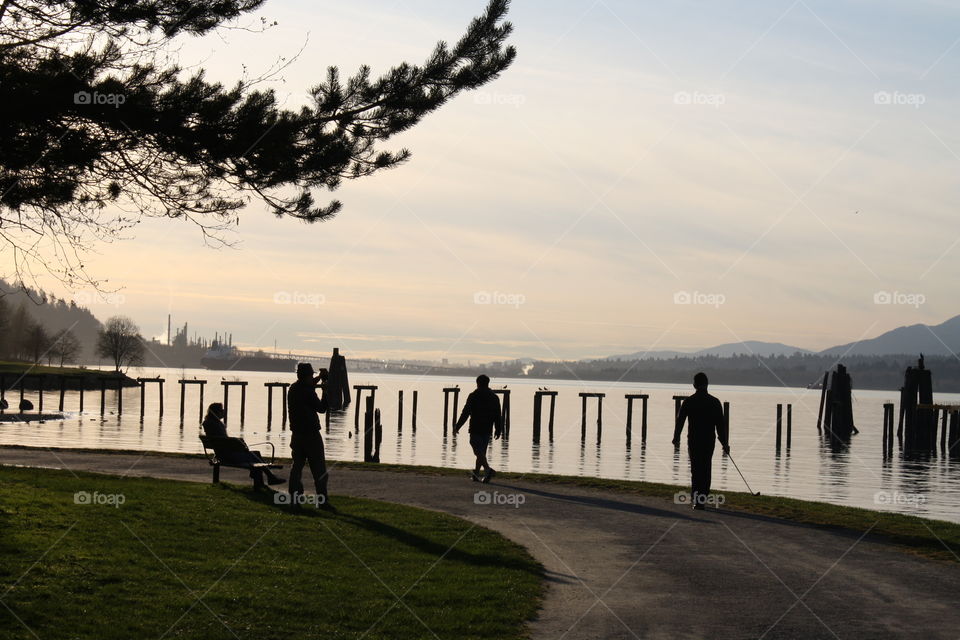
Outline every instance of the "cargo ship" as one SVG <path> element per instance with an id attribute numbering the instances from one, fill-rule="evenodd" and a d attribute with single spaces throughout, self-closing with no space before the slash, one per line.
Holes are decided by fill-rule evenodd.
<path id="1" fill-rule="evenodd" d="M 293 373 L 296 368 L 297 360 L 293 358 L 267 353 L 261 350 L 251 352 L 238 350 L 235 346 L 215 339 L 211 346 L 202 357 L 200 361 L 205 368 L 213 370 L 259 371 L 282 372 Z"/>

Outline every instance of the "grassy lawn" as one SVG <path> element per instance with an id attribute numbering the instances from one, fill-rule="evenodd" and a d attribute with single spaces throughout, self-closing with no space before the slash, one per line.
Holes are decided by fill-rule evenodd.
<path id="1" fill-rule="evenodd" d="M 273 504 L 271 495 L 237 487 L 18 468 L 0 468 L 0 618 L 5 638 L 247 638 L 289 640 L 293 638 L 524 638 L 524 621 L 534 616 L 542 594 L 542 568 L 521 548 L 493 532 L 444 514 L 368 500 L 339 497 L 335 515 L 308 506 L 298 513 Z M 86 492 L 106 504 L 75 504 L 75 492 Z"/>

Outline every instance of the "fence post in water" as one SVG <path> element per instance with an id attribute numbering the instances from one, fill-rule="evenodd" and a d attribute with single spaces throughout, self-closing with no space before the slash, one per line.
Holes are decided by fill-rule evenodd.
<path id="1" fill-rule="evenodd" d="M 138 381 L 140 389 L 140 419 L 142 423 L 144 419 L 145 409 L 145 379 L 141 378 L 138 378 Z"/>
<path id="2" fill-rule="evenodd" d="M 403 411 L 403 389 L 399 390 L 398 399 L 397 429 L 398 433 L 402 433 Z"/>
<path id="3" fill-rule="evenodd" d="M 123 407 L 123 380 L 118 377 L 117 380 L 117 393 L 118 405 L 117 414 L 118 416 L 122 415 Z"/>
<path id="4" fill-rule="evenodd" d="M 282 397 L 282 419 L 281 430 L 284 430 L 287 424 L 288 418 L 288 406 L 287 397 L 288 387 L 291 385 L 288 383 L 281 383 Z"/>
<path id="5" fill-rule="evenodd" d="M 948 455 L 954 457 L 960 456 L 960 411 L 955 409 L 951 411 Z"/>
<path id="6" fill-rule="evenodd" d="M 100 384 L 100 414 L 102 417 L 105 413 L 105 400 L 106 380 L 101 377 Z M 22 386 L 21 388 L 21 394 L 22 392 Z"/>
<path id="7" fill-rule="evenodd" d="M 38 413 L 42 414 L 43 410 L 43 394 L 45 383 L 45 376 L 38 376 Z"/>
<path id="8" fill-rule="evenodd" d="M 79 404 L 79 412 L 82 413 L 84 408 L 84 390 L 85 392 L 82 379 L 79 385 L 80 389 Z"/>
<path id="9" fill-rule="evenodd" d="M 777 404 L 776 413 L 776 452 L 779 454 L 781 450 L 782 428 L 782 416 L 783 404 Z"/>
<path id="10" fill-rule="evenodd" d="M 202 422 L 204 414 L 204 409 L 203 405 L 204 399 L 204 390 L 207 380 L 189 379 L 182 379 L 178 381 L 181 387 L 180 396 L 180 425 L 182 429 L 184 423 L 185 405 L 185 389 L 188 384 L 199 386 L 199 416 L 198 421 Z"/>
<path id="11" fill-rule="evenodd" d="M 884 457 L 889 457 L 892 453 L 893 421 L 894 403 L 884 403 L 883 408 L 883 444 L 882 448 Z"/>
<path id="12" fill-rule="evenodd" d="M 180 422 L 182 426 L 184 419 L 185 395 L 185 386 L 186 388 L 185 380 L 179 380 L 180 388 Z"/>
<path id="13" fill-rule="evenodd" d="M 58 410 L 62 413 L 64 410 L 64 403 L 66 387 L 66 377 L 62 375 L 60 377 L 60 390 Z M 0 385 L 2 385 L 2 381 L 0 381 Z"/>

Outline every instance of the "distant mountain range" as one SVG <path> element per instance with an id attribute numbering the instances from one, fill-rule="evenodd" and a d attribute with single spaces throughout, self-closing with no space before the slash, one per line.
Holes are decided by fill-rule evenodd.
<path id="1" fill-rule="evenodd" d="M 884 333 L 874 338 L 839 345 L 817 352 L 776 342 L 748 341 L 724 344 L 692 352 L 662 350 L 609 356 L 603 360 L 620 360 L 690 358 L 709 356 L 729 357 L 739 355 L 771 356 L 801 354 L 876 356 L 888 355 L 917 354 L 949 356 L 960 352 L 960 314 L 938 325 L 918 324 L 900 327 Z"/>

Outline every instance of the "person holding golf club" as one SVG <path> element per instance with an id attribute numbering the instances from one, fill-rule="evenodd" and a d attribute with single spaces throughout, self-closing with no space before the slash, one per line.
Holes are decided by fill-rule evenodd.
<path id="1" fill-rule="evenodd" d="M 711 481 L 712 459 L 716 439 L 720 440 L 724 453 L 730 453 L 722 405 L 718 399 L 708 393 L 708 379 L 705 373 L 700 372 L 695 375 L 693 385 L 696 390 L 694 394 L 684 400 L 677 415 L 673 443 L 674 447 L 680 447 L 680 438 L 685 421 L 689 420 L 687 440 L 691 471 L 691 499 L 694 509 L 704 510 L 709 497 Z"/>

